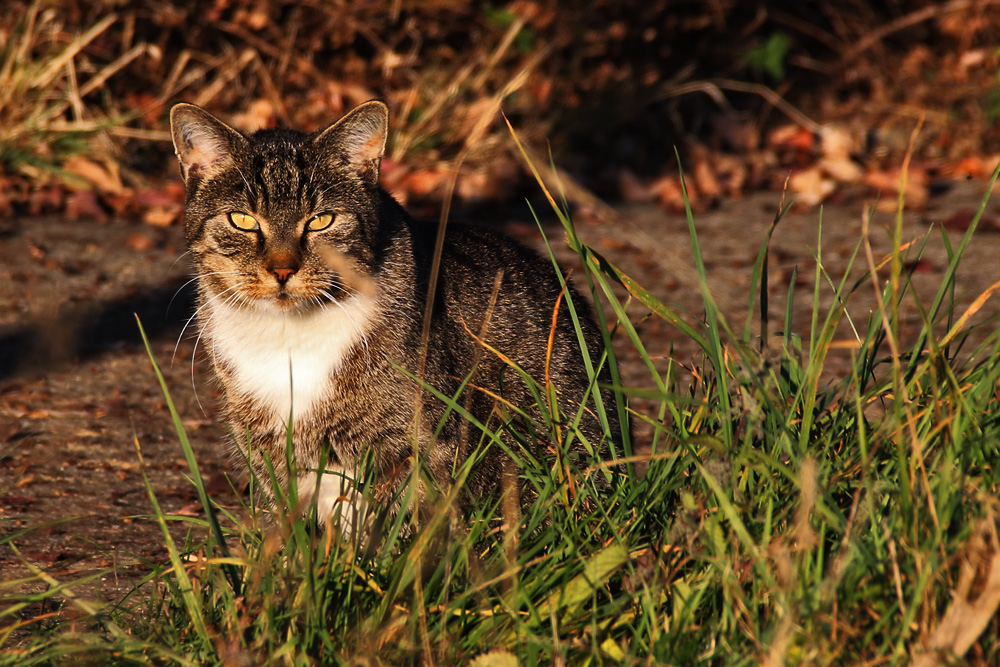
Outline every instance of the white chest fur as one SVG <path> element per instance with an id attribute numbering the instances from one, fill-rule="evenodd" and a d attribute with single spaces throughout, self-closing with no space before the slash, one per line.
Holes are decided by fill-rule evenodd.
<path id="1" fill-rule="evenodd" d="M 348 352 L 355 346 L 361 344 L 375 315 L 375 303 L 369 298 L 356 296 L 303 315 L 259 308 L 235 308 L 224 303 L 210 305 L 206 320 L 207 333 L 215 356 L 231 370 L 239 391 L 253 397 L 261 407 L 272 412 L 274 419 L 283 424 L 291 413 L 297 421 L 307 416 L 326 392 L 333 376 L 340 368 Z"/>

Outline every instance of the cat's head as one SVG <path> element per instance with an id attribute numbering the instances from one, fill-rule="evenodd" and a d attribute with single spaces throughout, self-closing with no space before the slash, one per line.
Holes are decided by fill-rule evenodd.
<path id="1" fill-rule="evenodd" d="M 196 269 L 211 298 L 238 307 L 302 311 L 329 306 L 330 302 L 355 293 L 369 283 L 378 224 L 379 168 L 387 137 L 388 109 L 382 102 L 372 101 L 359 106 L 336 123 L 313 135 L 287 130 L 263 130 L 246 136 L 193 104 L 177 104 L 170 113 L 172 136 L 186 190 L 185 224 L 188 243 Z"/>

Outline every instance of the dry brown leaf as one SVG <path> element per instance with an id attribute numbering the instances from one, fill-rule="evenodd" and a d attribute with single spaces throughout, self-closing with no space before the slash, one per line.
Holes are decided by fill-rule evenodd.
<path id="1" fill-rule="evenodd" d="M 119 195 L 125 193 L 125 187 L 121 181 L 117 165 L 111 161 L 99 163 L 82 156 L 76 155 L 65 160 L 62 166 L 64 170 L 84 180 L 101 193 L 107 193 Z"/>
<path id="2" fill-rule="evenodd" d="M 863 181 L 878 192 L 880 196 L 877 206 L 878 210 L 893 212 L 898 206 L 897 196 L 901 186 L 901 170 L 897 168 L 884 171 L 873 171 L 866 174 Z M 929 177 L 926 170 L 912 166 L 907 173 L 904 202 L 906 207 L 919 209 L 925 206 L 929 197 Z"/>
<path id="3" fill-rule="evenodd" d="M 769 133 L 767 139 L 767 144 L 771 149 L 788 150 L 799 152 L 807 152 L 814 149 L 816 142 L 816 136 L 810 131 L 797 125 L 790 124 L 776 128 Z"/>
<path id="4" fill-rule="evenodd" d="M 820 148 L 824 157 L 829 159 L 836 160 L 849 159 L 851 155 L 857 152 L 856 142 L 847 130 L 841 127 L 834 125 L 828 125 L 822 129 L 820 138 L 821 142 Z"/>
<path id="5" fill-rule="evenodd" d="M 748 170 L 746 162 L 742 158 L 729 154 L 718 154 L 713 161 L 717 177 L 728 196 L 733 197 L 741 196 L 748 177 Z"/>
<path id="6" fill-rule="evenodd" d="M 186 517 L 200 517 L 202 512 L 202 505 L 198 502 L 192 502 L 180 508 L 173 513 L 174 515 Z"/>
<path id="7" fill-rule="evenodd" d="M 99 201 L 97 196 L 94 192 L 86 191 L 80 191 L 69 194 L 66 198 L 64 213 L 70 220 L 85 219 L 96 220 L 99 222 L 106 222 L 109 218 L 107 213 Z"/>
<path id="8" fill-rule="evenodd" d="M 245 111 L 231 117 L 232 124 L 236 127 L 248 131 L 255 131 L 264 128 L 270 128 L 274 127 L 277 121 L 277 115 L 274 105 L 268 100 L 261 97 L 250 102 Z"/>
<path id="9" fill-rule="evenodd" d="M 438 168 L 413 171 L 402 178 L 398 186 L 407 192 L 410 196 L 418 198 L 428 198 L 434 195 L 442 194 L 451 175 L 447 170 Z"/>
<path id="10" fill-rule="evenodd" d="M 790 176 L 788 183 L 789 187 L 795 194 L 796 203 L 812 207 L 819 204 L 835 190 L 835 183 L 830 179 L 825 177 L 822 170 L 817 166 L 813 166 L 806 169 L 797 171 Z"/>
<path id="11" fill-rule="evenodd" d="M 678 176 L 664 176 L 650 184 L 649 190 L 661 207 L 669 211 L 678 212 L 684 211 L 685 206 L 682 188 Z M 687 195 L 692 207 L 695 208 L 700 202 L 696 188 L 691 183 L 687 183 Z"/>
<path id="12" fill-rule="evenodd" d="M 998 538 L 996 517 L 990 515 L 979 524 L 966 545 L 958 581 L 951 595 L 952 601 L 939 623 L 930 636 L 925 638 L 922 649 L 914 657 L 911 667 L 931 667 L 954 664 L 962 658 L 993 618 L 1000 606 L 1000 542 Z"/>
<path id="13" fill-rule="evenodd" d="M 170 226 L 180 219 L 184 209 L 180 206 L 176 205 L 167 207 L 154 207 L 144 212 L 142 218 L 145 224 L 156 227 L 166 227 Z"/>
<path id="14" fill-rule="evenodd" d="M 819 161 L 818 165 L 823 172 L 835 181 L 842 183 L 854 183 L 860 181 L 864 175 L 864 171 L 860 165 L 849 157 L 843 157 L 841 158 L 824 158 Z"/>
<path id="15" fill-rule="evenodd" d="M 154 240 L 145 234 L 137 233 L 131 233 L 125 240 L 125 246 L 130 250 L 137 252 L 146 252 L 153 249 L 156 244 Z"/>
<path id="16" fill-rule="evenodd" d="M 712 200 L 717 199 L 722 193 L 722 189 L 708 160 L 700 160 L 694 165 L 693 172 L 693 179 L 699 191 L 705 197 Z"/>

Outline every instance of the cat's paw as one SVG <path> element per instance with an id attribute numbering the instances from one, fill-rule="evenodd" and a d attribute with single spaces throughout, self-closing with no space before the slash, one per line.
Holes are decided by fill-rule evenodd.
<path id="1" fill-rule="evenodd" d="M 337 530 L 346 540 L 364 533 L 367 514 L 363 495 L 357 489 L 353 477 L 345 469 L 338 467 L 327 467 L 320 476 L 315 470 L 301 474 L 298 479 L 299 497 L 303 508 L 309 508 L 315 503 L 317 520 L 320 526 L 328 530 Z"/>

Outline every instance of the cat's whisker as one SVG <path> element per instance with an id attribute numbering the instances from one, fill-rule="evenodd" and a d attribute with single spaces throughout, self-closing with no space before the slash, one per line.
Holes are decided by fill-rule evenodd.
<path id="1" fill-rule="evenodd" d="M 210 311 L 210 315 L 204 322 L 200 324 L 191 354 L 190 375 L 192 388 L 197 405 L 202 414 L 207 417 L 207 412 L 200 400 L 195 381 L 195 361 L 197 357 L 198 346 L 204 333 L 207 329 L 215 313 Z M 199 312 L 214 301 L 223 297 L 226 292 L 224 292 L 214 295 L 198 308 L 185 325 L 184 329 L 195 319 Z M 226 304 L 235 297 L 238 298 L 241 296 L 239 292 L 234 292 L 223 300 L 222 305 Z M 227 289 L 226 291 L 233 290 L 246 284 L 249 281 L 244 281 Z M 174 352 L 176 355 L 177 344 L 175 344 Z M 183 329 L 180 335 L 183 336 L 184 331 Z M 170 362 L 173 363 L 173 356 Z M 181 341 L 179 336 L 178 343 Z"/>
<path id="2" fill-rule="evenodd" d="M 227 292 L 238 288 L 246 284 L 246 280 L 245 282 L 238 283 L 215 295 L 206 300 L 206 302 L 199 306 L 192 315 L 188 318 L 179 334 L 171 356 L 171 365 L 172 365 L 181 341 L 187 329 L 201 311 L 215 300 L 221 297 Z M 189 281 L 185 284 L 189 284 L 192 281 Z"/>
<path id="3" fill-rule="evenodd" d="M 238 164 L 234 164 L 235 169 L 240 176 L 247 188 L 247 193 L 248 197 L 254 195 L 255 191 L 246 177 L 243 171 Z"/>
<path id="4" fill-rule="evenodd" d="M 200 328 L 196 337 L 191 360 L 191 371 L 190 375 L 192 388 L 196 403 L 203 416 L 208 417 L 208 414 L 200 400 L 195 381 L 195 361 L 197 354 L 197 348 L 203 334 L 203 330 Z"/>
<path id="5" fill-rule="evenodd" d="M 329 301 L 341 309 L 348 320 L 353 325 L 360 337 L 359 342 L 365 351 L 367 357 L 370 353 L 368 343 L 368 333 L 363 326 L 360 325 L 349 310 L 337 299 L 333 297 L 330 293 L 325 290 L 320 290 L 321 294 L 325 295 Z"/>
<path id="6" fill-rule="evenodd" d="M 180 286 L 174 293 L 166 309 L 168 313 L 173 303 L 182 290 L 189 285 L 205 277 L 216 275 L 240 275 L 243 273 L 239 271 L 228 271 L 226 272 L 220 271 L 201 274 L 199 274 L 190 279 Z"/>
<path id="7" fill-rule="evenodd" d="M 357 288 L 344 282 L 340 279 L 341 275 L 338 271 L 321 270 L 316 272 L 322 276 L 335 276 L 335 278 L 328 278 L 323 282 L 324 287 L 319 288 L 322 290 L 326 287 L 331 287 L 335 289 L 346 293 L 347 296 L 354 296 L 359 294 L 360 292 Z M 334 298 L 328 292 L 327 294 L 328 298 Z"/>
<path id="8" fill-rule="evenodd" d="M 190 373 L 192 386 L 197 405 L 204 415 L 207 416 L 207 412 L 200 400 L 195 382 L 195 361 L 197 357 L 197 350 L 203 335 L 208 329 L 212 321 L 215 316 L 215 312 L 209 311 L 210 313 L 204 322 L 200 323 L 191 356 L 191 369 Z M 233 292 L 224 299 L 220 305 L 224 306 L 229 305 L 243 299 L 249 299 L 244 294 L 237 292 Z M 188 322 L 194 319 L 198 312 L 213 302 L 223 297 L 226 292 L 224 292 L 214 295 L 204 304 L 200 307 Z M 248 283 L 250 281 L 244 281 L 233 286 L 225 291 L 228 291 L 240 287 Z"/>
<path id="9" fill-rule="evenodd" d="M 171 265 L 170 269 L 172 270 L 185 256 L 189 255 L 192 251 L 189 249 L 178 256 Z"/>

